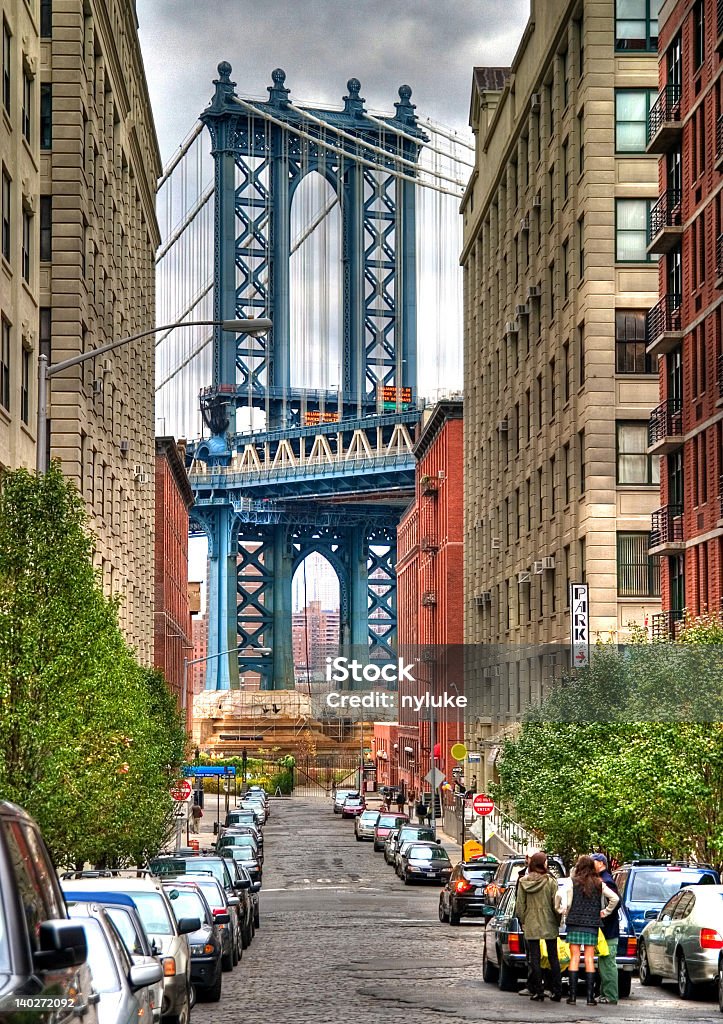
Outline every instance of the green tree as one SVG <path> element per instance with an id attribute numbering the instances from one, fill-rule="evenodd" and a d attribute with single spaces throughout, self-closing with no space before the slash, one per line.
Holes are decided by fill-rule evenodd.
<path id="1" fill-rule="evenodd" d="M 39 822 L 58 863 L 119 861 L 157 849 L 165 834 L 171 812 L 170 781 L 179 774 L 186 734 L 162 677 L 139 666 L 118 625 L 118 601 L 105 598 L 92 562 L 93 549 L 82 500 L 55 464 L 45 476 L 37 477 L 22 469 L 5 474 L 0 483 L 0 796 L 23 805 Z"/>

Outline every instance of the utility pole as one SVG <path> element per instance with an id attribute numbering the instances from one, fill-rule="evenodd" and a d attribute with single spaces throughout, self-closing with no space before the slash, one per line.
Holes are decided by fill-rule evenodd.
<path id="1" fill-rule="evenodd" d="M 432 705 L 430 708 L 430 751 L 431 771 L 430 775 L 431 779 L 431 819 L 434 838 L 436 839 L 436 797 L 437 793 L 436 778 L 436 768 L 434 752 L 435 746 L 435 726 L 434 709 Z"/>

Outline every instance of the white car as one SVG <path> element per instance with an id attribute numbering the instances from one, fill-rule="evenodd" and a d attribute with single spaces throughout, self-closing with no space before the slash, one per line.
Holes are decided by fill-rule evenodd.
<path id="1" fill-rule="evenodd" d="M 334 797 L 333 806 L 333 810 L 334 814 L 340 814 L 343 804 L 348 796 L 359 797 L 361 793 L 356 789 L 337 789 Z"/>

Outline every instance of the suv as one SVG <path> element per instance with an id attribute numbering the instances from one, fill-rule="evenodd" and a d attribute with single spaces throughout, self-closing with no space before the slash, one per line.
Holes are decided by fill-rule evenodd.
<path id="1" fill-rule="evenodd" d="M 688 885 L 707 884 L 721 884 L 718 872 L 711 865 L 683 862 L 674 862 L 664 859 L 642 859 L 629 862 L 616 869 L 613 876 L 620 894 L 621 903 L 636 935 L 640 934 L 648 920 L 656 918 L 659 912 L 675 892 Z"/>
<path id="2" fill-rule="evenodd" d="M 106 893 L 125 893 L 130 896 L 137 908 L 148 937 L 158 950 L 164 974 L 163 985 L 162 1024 L 186 1024 L 190 1017 L 191 999 L 191 965 L 189 944 L 187 935 L 200 929 L 199 918 L 183 919 L 177 922 L 170 903 L 159 879 L 147 876 L 141 877 L 113 877 L 68 879 L 64 887 L 66 898 L 87 901 L 90 893 L 102 905 Z"/>
<path id="3" fill-rule="evenodd" d="M 487 918 L 494 914 L 494 907 L 486 891 L 489 882 L 494 878 L 498 865 L 497 860 L 491 861 L 481 857 L 472 860 L 460 862 L 455 866 L 447 883 L 440 893 L 439 908 L 439 920 L 457 926 L 463 916 L 479 916 Z"/>
<path id="4" fill-rule="evenodd" d="M 505 891 L 511 886 L 515 886 L 526 865 L 526 858 L 521 856 L 507 858 L 499 863 L 494 877 L 485 889 L 485 895 L 493 905 L 497 905 Z M 548 854 L 548 871 L 559 879 L 566 877 L 567 873 L 564 863 L 560 857 Z"/>
<path id="5" fill-rule="evenodd" d="M 67 1024 L 79 1020 L 84 1024 L 97 1024 L 99 995 L 94 989 L 87 960 L 87 940 L 82 924 L 69 918 L 55 871 L 36 822 L 17 805 L 2 800 L 0 807 L 0 1005 L 11 1006 L 25 995 L 48 993 L 58 1002 L 68 1001 L 65 1006 L 26 1014 L 36 1024 Z M 21 1019 L 26 1016 L 19 1005 Z"/>

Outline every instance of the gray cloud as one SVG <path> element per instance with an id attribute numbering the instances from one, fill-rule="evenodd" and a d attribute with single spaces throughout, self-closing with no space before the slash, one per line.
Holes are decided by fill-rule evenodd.
<path id="1" fill-rule="evenodd" d="M 210 98 L 218 61 L 229 60 L 240 95 L 265 98 L 272 68 L 284 67 L 294 101 L 339 105 L 349 77 L 358 77 L 369 109 L 392 110 L 400 83 L 411 84 L 419 113 L 456 127 L 466 126 L 473 65 L 509 63 L 529 12 L 529 0 L 344 0 L 290 0 L 263 5 L 255 0 L 137 0 L 141 39 L 158 133 L 164 160 L 170 156 Z"/>

